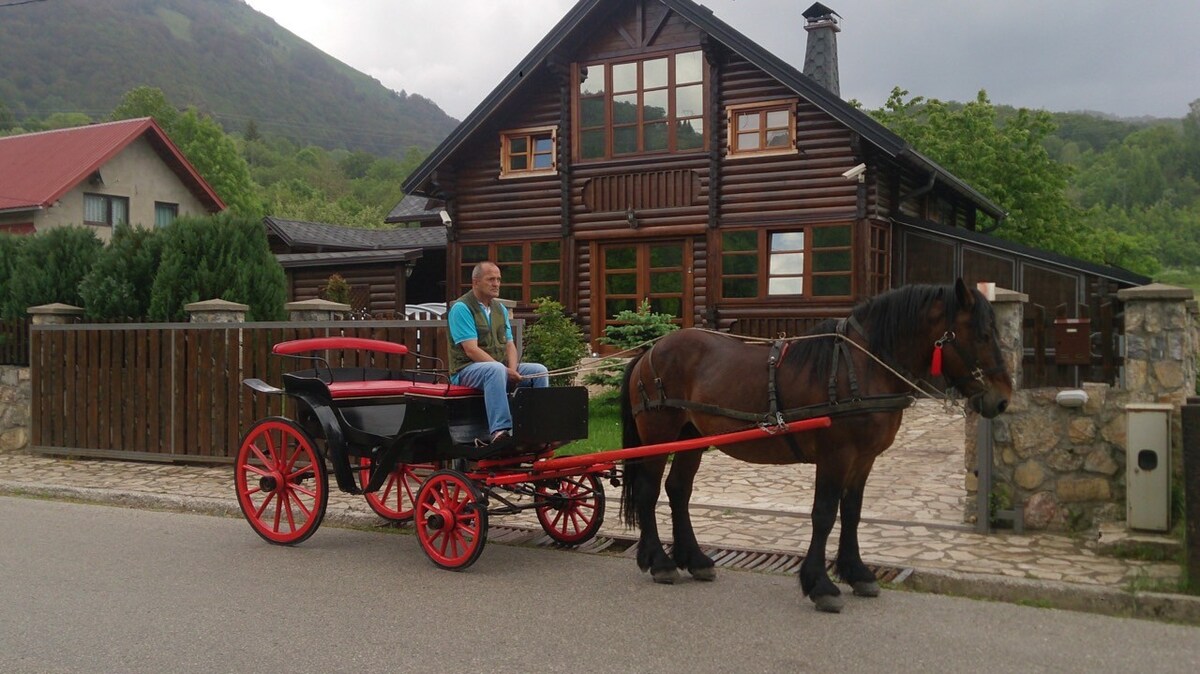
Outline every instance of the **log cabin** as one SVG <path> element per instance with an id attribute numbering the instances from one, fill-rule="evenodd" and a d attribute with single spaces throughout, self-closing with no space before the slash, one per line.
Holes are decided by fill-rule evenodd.
<path id="1" fill-rule="evenodd" d="M 1007 242 L 988 233 L 1004 222 L 1004 209 L 840 97 L 837 55 L 838 14 L 817 2 L 795 19 L 808 34 L 804 69 L 788 65 L 691 0 L 581 0 L 406 180 L 403 191 L 445 205 L 447 300 L 467 289 L 470 269 L 478 260 L 494 260 L 504 272 L 503 296 L 517 302 L 519 315 L 542 295 L 557 299 L 579 319 L 595 344 L 617 313 L 645 302 L 683 326 L 702 326 L 748 334 L 796 333 L 827 317 L 843 316 L 858 302 L 896 286 L 914 282 L 987 281 L 1029 294 L 1030 301 L 1075 312 L 1092 293 L 1149 282 L 1142 276 Z"/>

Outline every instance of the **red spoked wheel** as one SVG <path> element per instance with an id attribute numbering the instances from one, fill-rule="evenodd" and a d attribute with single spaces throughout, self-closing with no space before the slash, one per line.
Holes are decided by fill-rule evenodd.
<path id="1" fill-rule="evenodd" d="M 536 487 L 536 499 L 539 504 L 535 509 L 539 522 L 546 533 L 557 542 L 567 545 L 578 545 L 593 539 L 603 522 L 605 510 L 605 496 L 602 483 L 593 474 L 540 481 Z"/>
<path id="2" fill-rule="evenodd" d="M 373 511 L 385 519 L 396 522 L 406 522 L 412 519 L 416 497 L 424 480 L 435 468 L 429 464 L 406 464 L 400 463 L 394 468 L 378 491 L 365 494 L 366 501 Z M 364 485 L 369 481 L 372 462 L 368 457 L 360 461 L 360 484 Z"/>
<path id="3" fill-rule="evenodd" d="M 442 568 L 453 570 L 464 570 L 478 559 L 486 543 L 488 523 L 486 510 L 479 492 L 465 476 L 455 470 L 440 470 L 429 476 L 419 491 L 415 504 L 415 528 L 422 548 L 433 563 Z"/>
<path id="4" fill-rule="evenodd" d="M 312 440 L 297 424 L 285 418 L 271 417 L 259 421 L 251 427 L 242 440 L 235 463 L 235 485 L 240 509 L 253 529 L 264 539 L 274 544 L 293 545 L 306 540 L 319 526 L 325 514 L 329 493 L 326 467 Z"/>

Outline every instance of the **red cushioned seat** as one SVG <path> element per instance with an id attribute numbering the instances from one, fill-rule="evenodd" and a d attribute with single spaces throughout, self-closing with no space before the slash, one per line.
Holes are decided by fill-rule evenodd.
<path id="1" fill-rule="evenodd" d="M 378 397 L 408 395 L 415 395 L 433 397 L 459 397 L 481 395 L 481 391 L 477 389 L 458 385 L 400 380 L 373 380 L 363 381 L 335 382 L 327 385 L 331 395 L 334 399 L 361 397 Z"/>

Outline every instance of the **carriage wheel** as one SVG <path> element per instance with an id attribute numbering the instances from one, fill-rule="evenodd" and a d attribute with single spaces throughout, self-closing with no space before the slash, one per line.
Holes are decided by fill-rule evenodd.
<path id="1" fill-rule="evenodd" d="M 366 501 L 374 512 L 385 519 L 395 522 L 406 522 L 412 519 L 416 496 L 425 477 L 434 469 L 431 464 L 408 464 L 400 463 L 394 468 L 378 491 L 365 494 Z M 360 464 L 360 483 L 364 485 L 369 481 L 372 464 L 370 458 L 363 458 Z"/>
<path id="2" fill-rule="evenodd" d="M 544 531 L 557 542 L 568 545 L 578 545 L 590 540 L 595 536 L 603 522 L 605 510 L 605 497 L 602 483 L 592 474 L 573 476 L 539 482 L 536 488 L 537 502 L 545 504 L 536 507 L 537 517 Z"/>
<path id="3" fill-rule="evenodd" d="M 255 532 L 270 543 L 292 545 L 304 541 L 315 532 L 324 517 L 329 495 L 327 473 L 324 461 L 315 449 L 313 441 L 297 424 L 285 418 L 273 417 L 260 420 L 251 427 L 242 440 L 235 463 L 235 486 L 241 511 Z"/>
<path id="4" fill-rule="evenodd" d="M 487 513 L 480 494 L 473 484 L 460 473 L 452 470 L 439 470 L 428 477 L 419 491 L 415 504 L 415 528 L 422 548 L 428 557 L 439 567 L 452 570 L 466 569 L 477 560 L 485 546 L 488 526 Z"/>

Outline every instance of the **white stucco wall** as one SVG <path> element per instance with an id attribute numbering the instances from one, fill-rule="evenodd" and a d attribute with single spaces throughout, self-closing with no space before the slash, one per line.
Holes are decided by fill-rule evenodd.
<path id="1" fill-rule="evenodd" d="M 155 202 L 178 203 L 178 215 L 206 215 L 207 211 L 202 204 L 160 157 L 146 138 L 138 138 L 99 169 L 104 185 L 94 186 L 85 181 L 62 196 L 56 204 L 46 210 L 0 216 L 0 224 L 33 221 L 38 231 L 66 225 L 83 225 L 84 193 L 102 194 L 124 197 L 129 199 L 129 215 L 131 224 L 152 227 L 155 221 Z M 111 239 L 111 226 L 90 226 L 95 230 L 98 237 L 105 241 Z"/>

